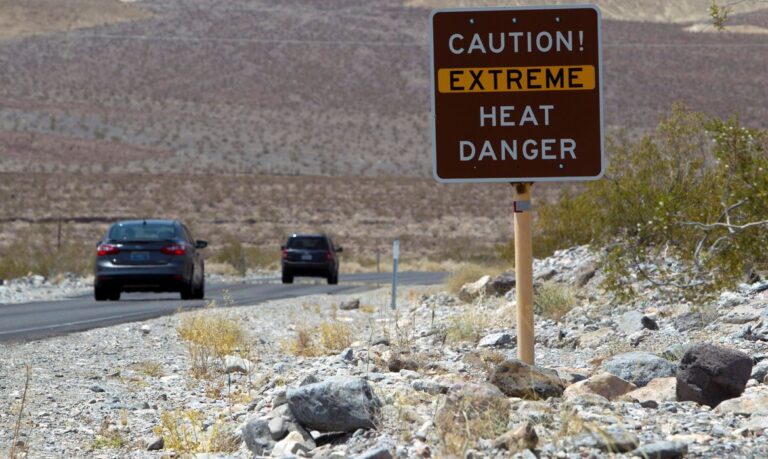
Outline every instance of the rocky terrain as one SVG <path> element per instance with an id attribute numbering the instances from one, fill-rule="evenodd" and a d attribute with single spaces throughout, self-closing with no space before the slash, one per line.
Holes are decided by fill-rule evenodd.
<path id="1" fill-rule="evenodd" d="M 250 307 L 228 308 L 226 297 L 208 309 L 30 343 L 3 345 L 0 377 L 0 454 L 43 458 L 66 457 L 284 457 L 366 458 L 465 457 L 767 457 L 768 444 L 763 434 L 768 424 L 768 318 L 768 282 L 745 285 L 710 302 L 692 302 L 660 292 L 639 280 L 635 286 L 640 295 L 630 301 L 620 301 L 600 288 L 604 274 L 597 266 L 598 255 L 581 246 L 534 263 L 538 294 L 536 328 L 536 368 L 516 360 L 514 276 L 508 273 L 466 285 L 457 296 L 435 287 L 403 289 L 395 313 L 389 309 L 388 292 L 381 290 L 354 296 L 321 296 L 277 301 Z M 212 342 L 201 338 L 205 329 L 222 330 Z M 239 336 L 227 345 L 226 336 Z"/>

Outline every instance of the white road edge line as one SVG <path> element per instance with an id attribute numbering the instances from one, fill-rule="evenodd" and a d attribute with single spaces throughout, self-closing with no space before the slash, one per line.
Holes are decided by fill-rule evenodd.
<path id="1" fill-rule="evenodd" d="M 97 322 L 114 319 L 120 319 L 138 316 L 147 315 L 149 312 L 140 312 L 142 313 L 137 313 L 109 316 L 86 320 L 66 323 L 48 326 L 38 327 L 33 327 L 5 332 L 0 332 L 0 336 L 27 332 L 66 327 Z"/>

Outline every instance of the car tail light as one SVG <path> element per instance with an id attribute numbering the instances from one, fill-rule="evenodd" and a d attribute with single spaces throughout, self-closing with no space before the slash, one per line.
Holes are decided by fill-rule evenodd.
<path id="1" fill-rule="evenodd" d="M 185 245 L 181 244 L 175 244 L 167 246 L 161 248 L 161 253 L 168 255 L 186 255 L 186 249 Z"/>
<path id="2" fill-rule="evenodd" d="M 328 251 L 325 255 L 326 261 L 331 261 L 333 259 L 333 255 L 332 252 Z"/>
<path id="3" fill-rule="evenodd" d="M 286 249 L 282 249 L 282 259 L 287 259 L 288 257 L 288 250 Z"/>
<path id="4" fill-rule="evenodd" d="M 97 248 L 97 255 L 101 257 L 101 256 L 114 255 L 119 253 L 119 250 L 117 246 L 112 244 L 100 244 Z"/>

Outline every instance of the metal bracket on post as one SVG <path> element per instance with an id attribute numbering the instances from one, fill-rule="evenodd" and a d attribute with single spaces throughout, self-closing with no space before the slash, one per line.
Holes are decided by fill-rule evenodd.
<path id="1" fill-rule="evenodd" d="M 520 213 L 526 211 L 530 211 L 531 209 L 531 203 L 530 199 L 525 201 L 513 201 L 513 211 L 516 213 Z"/>

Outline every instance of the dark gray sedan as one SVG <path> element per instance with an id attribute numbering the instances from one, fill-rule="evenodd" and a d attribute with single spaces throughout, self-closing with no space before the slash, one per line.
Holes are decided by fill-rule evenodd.
<path id="1" fill-rule="evenodd" d="M 182 299 L 203 299 L 205 294 L 204 261 L 199 249 L 207 248 L 207 242 L 193 239 L 190 231 L 182 222 L 171 220 L 131 220 L 118 222 L 112 225 L 104 239 L 98 244 L 95 268 L 94 295 L 97 301 L 119 300 L 122 292 L 179 292 Z"/>

